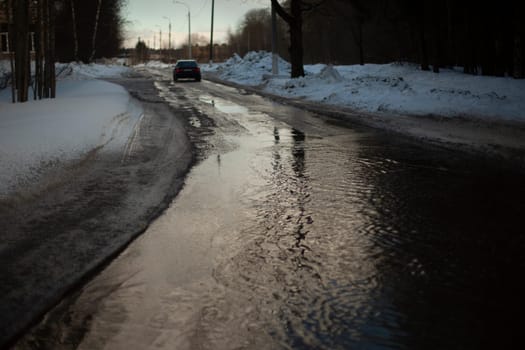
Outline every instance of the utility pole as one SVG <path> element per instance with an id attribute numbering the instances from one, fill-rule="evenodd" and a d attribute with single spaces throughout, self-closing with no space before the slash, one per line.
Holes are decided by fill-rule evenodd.
<path id="1" fill-rule="evenodd" d="M 210 64 L 214 63 L 213 62 L 213 41 L 214 23 L 214 0 L 212 0 L 211 17 L 211 24 L 210 43 Z"/>
<path id="2" fill-rule="evenodd" d="M 167 17 L 168 16 L 163 16 L 163 18 L 168 20 L 169 22 L 169 37 L 168 48 L 170 51 L 172 47 L 171 44 L 171 30 L 172 26 L 171 22 L 171 18 Z"/>
<path id="3" fill-rule="evenodd" d="M 192 56 L 192 52 L 191 35 L 191 19 L 189 7 L 188 8 L 188 33 L 189 51 L 189 57 L 191 60 Z"/>
<path id="4" fill-rule="evenodd" d="M 188 5 L 184 2 L 180 1 L 176 1 L 174 0 L 173 3 L 181 4 L 182 5 L 186 7 L 188 11 L 188 43 L 189 49 L 188 47 L 189 57 L 187 58 L 191 59 L 192 58 L 192 54 L 191 35 L 191 18 L 190 9 Z"/>
<path id="5" fill-rule="evenodd" d="M 171 48 L 172 48 L 171 41 L 171 31 L 172 27 L 171 22 L 171 18 L 166 16 L 163 16 L 163 18 L 168 20 L 169 21 L 169 25 L 168 44 L 168 52 L 167 57 L 168 55 L 168 61 L 171 61 L 171 53 L 172 55 Z"/>
<path id="6" fill-rule="evenodd" d="M 161 26 L 157 24 L 156 27 L 159 28 L 159 32 L 158 35 L 159 33 L 158 42 L 158 46 L 159 54 L 162 49 L 162 28 Z"/>

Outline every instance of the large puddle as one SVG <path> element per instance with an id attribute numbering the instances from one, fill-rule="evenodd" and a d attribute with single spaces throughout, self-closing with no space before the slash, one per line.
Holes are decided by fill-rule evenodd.
<path id="1" fill-rule="evenodd" d="M 224 150 L 219 146 L 191 171 L 183 190 L 165 213 L 115 261 L 80 292 L 54 310 L 38 328 L 17 346 L 21 347 L 99 349 L 290 349 L 434 349 L 483 348 L 496 339 L 503 342 L 512 340 L 513 324 L 501 326 L 502 320 L 510 320 L 520 297 L 517 279 L 522 275 L 524 241 L 522 228 L 524 185 L 522 176 L 481 161 L 473 161 L 436 148 L 427 149 L 391 138 L 329 126 L 337 130 L 329 135 L 311 134 L 218 98 L 201 98 L 210 117 L 219 121 L 215 132 L 235 147 Z"/>

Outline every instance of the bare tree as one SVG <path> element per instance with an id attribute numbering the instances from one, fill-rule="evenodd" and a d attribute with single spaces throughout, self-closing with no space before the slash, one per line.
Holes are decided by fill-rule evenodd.
<path id="1" fill-rule="evenodd" d="M 4 4 L 7 15 L 8 29 L 8 41 L 13 43 L 14 37 L 14 18 L 12 2 L 13 1 L 9 0 Z M 14 54 L 10 49 L 9 55 L 11 72 L 11 84 L 12 102 L 15 103 L 16 101 L 16 71 L 15 67 Z"/>
<path id="2" fill-rule="evenodd" d="M 96 41 L 98 28 L 101 10 L 102 2 L 102 0 L 98 0 L 98 2 L 95 20 L 93 33 L 92 40 L 92 50 L 89 60 L 91 63 L 94 59 L 96 51 Z"/>
<path id="3" fill-rule="evenodd" d="M 72 25 L 73 29 L 72 33 L 73 35 L 74 53 L 73 55 L 76 62 L 80 61 L 79 60 L 79 54 L 78 56 L 79 51 L 79 47 L 77 30 L 78 30 L 76 17 L 75 4 L 75 0 L 70 0 L 71 13 Z"/>
<path id="4" fill-rule="evenodd" d="M 44 10 L 44 2 L 39 0 L 36 4 L 37 8 L 37 17 L 35 29 L 35 35 L 36 39 L 35 44 L 35 71 L 34 88 L 33 86 L 34 94 L 34 99 L 40 99 L 43 97 L 44 71 L 43 64 L 44 66 L 45 44 L 44 46 L 45 41 Z"/>
<path id="5" fill-rule="evenodd" d="M 14 43 L 14 56 L 11 60 L 11 68 L 14 76 L 12 84 L 13 94 L 13 102 L 26 102 L 29 97 L 29 88 L 31 81 L 31 54 L 30 23 L 35 27 L 34 37 L 35 75 L 33 86 L 34 99 L 49 98 L 54 98 L 56 94 L 54 34 L 55 30 L 54 23 L 55 0 L 13 0 L 8 2 L 8 13 L 10 42 Z"/>
<path id="6" fill-rule="evenodd" d="M 271 15 L 269 9 L 254 9 L 247 12 L 241 24 L 235 33 L 228 31 L 228 42 L 237 54 L 243 55 L 249 51 L 256 51 L 263 50 L 267 51 L 271 50 Z"/>
<path id="7" fill-rule="evenodd" d="M 55 55 L 55 35 L 56 31 L 55 24 L 55 0 L 45 0 L 47 7 L 47 12 L 45 15 L 47 26 L 47 31 L 46 29 L 47 37 L 46 41 L 45 58 L 46 68 L 45 91 L 44 96 L 48 98 L 56 98 L 56 81 L 55 64 L 56 60 Z"/>
<path id="8" fill-rule="evenodd" d="M 270 0 L 277 13 L 289 26 L 290 40 L 290 45 L 289 49 L 290 53 L 291 73 L 291 78 L 304 76 L 303 54 L 304 55 L 303 49 L 302 24 L 302 0 L 290 0 L 290 13 L 284 10 L 277 0 Z"/>
<path id="9" fill-rule="evenodd" d="M 14 63 L 14 69 L 15 71 L 14 78 L 16 86 L 16 100 L 19 102 L 26 102 L 28 99 L 28 91 L 30 79 L 30 63 L 29 40 L 29 0 L 18 0 L 14 2 L 13 9 L 13 17 L 14 23 L 11 28 L 14 29 L 13 35 L 14 49 L 15 54 Z"/>
<path id="10" fill-rule="evenodd" d="M 364 25 L 366 20 L 371 16 L 366 6 L 366 2 L 361 0 L 337 0 L 333 2 L 332 11 L 336 11 L 332 15 L 344 18 L 348 24 L 351 33 L 355 43 L 359 51 L 359 61 L 360 65 L 365 65 L 364 40 Z"/>

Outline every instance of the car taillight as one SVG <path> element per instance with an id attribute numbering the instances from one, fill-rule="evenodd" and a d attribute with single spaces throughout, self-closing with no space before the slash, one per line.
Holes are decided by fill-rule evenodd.
<path id="1" fill-rule="evenodd" d="M 200 72 L 200 68 L 198 67 L 196 67 L 192 69 L 194 70 L 192 71 L 196 72 Z"/>
<path id="2" fill-rule="evenodd" d="M 179 73 L 183 70 L 180 68 L 176 68 L 176 72 Z"/>

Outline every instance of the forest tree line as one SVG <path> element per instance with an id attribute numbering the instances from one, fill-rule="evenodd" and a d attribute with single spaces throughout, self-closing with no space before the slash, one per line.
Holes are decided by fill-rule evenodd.
<path id="1" fill-rule="evenodd" d="M 113 57 L 118 53 L 123 41 L 123 20 L 121 16 L 121 12 L 126 0 L 0 0 L 0 5 L 7 15 L 8 31 L 11 55 L 11 61 L 13 102 L 23 102 L 29 100 L 29 88 L 32 87 L 34 99 L 49 98 L 55 97 L 55 69 L 54 62 L 59 61 L 81 61 L 88 63 L 99 57 Z"/>
<path id="2" fill-rule="evenodd" d="M 525 78 L 525 22 L 523 18 L 525 2 L 502 0 L 496 5 L 484 2 L 443 0 L 268 0 L 276 9 L 279 16 L 277 49 L 279 54 L 292 63 L 292 76 L 304 75 L 303 63 L 361 64 L 399 61 L 419 63 L 422 69 L 437 72 L 444 67 L 463 67 L 465 73 Z M 88 63 L 99 57 L 113 57 L 119 53 L 123 39 L 123 25 L 122 10 L 128 0 L 0 0 L 0 4 L 8 15 L 8 29 L 12 55 L 13 89 L 13 100 L 24 101 L 29 98 L 28 89 L 32 86 L 34 98 L 55 97 L 54 61 L 80 61 Z M 255 50 L 271 50 L 271 16 L 269 8 L 249 11 L 236 31 L 229 33 L 227 47 L 240 54 Z M 221 46 L 221 50 L 225 53 L 229 50 Z M 30 74 L 34 63 L 34 77 Z"/>
<path id="3" fill-rule="evenodd" d="M 77 61 L 88 63 L 98 58 L 107 57 L 115 57 L 121 48 L 124 38 L 124 20 L 122 12 L 127 0 L 56 0 L 58 7 L 56 18 L 56 41 L 57 59 L 62 62 Z"/>
<path id="4" fill-rule="evenodd" d="M 475 1 L 431 0 L 424 1 L 412 0 L 288 0 L 280 3 L 289 16 L 301 23 L 301 56 L 305 63 L 361 64 L 368 63 L 384 63 L 396 61 L 413 62 L 420 64 L 422 69 L 438 72 L 443 67 L 463 67 L 465 73 L 525 78 L 525 37 L 524 2 L 501 0 L 498 4 Z M 237 31 L 229 33 L 228 42 L 241 55 L 252 50 L 271 50 L 271 14 L 268 8 L 248 12 Z M 293 63 L 293 54 L 299 45 L 290 47 L 290 36 L 293 29 L 289 23 L 280 18 L 278 26 L 279 30 L 278 49 L 279 54 Z"/>

